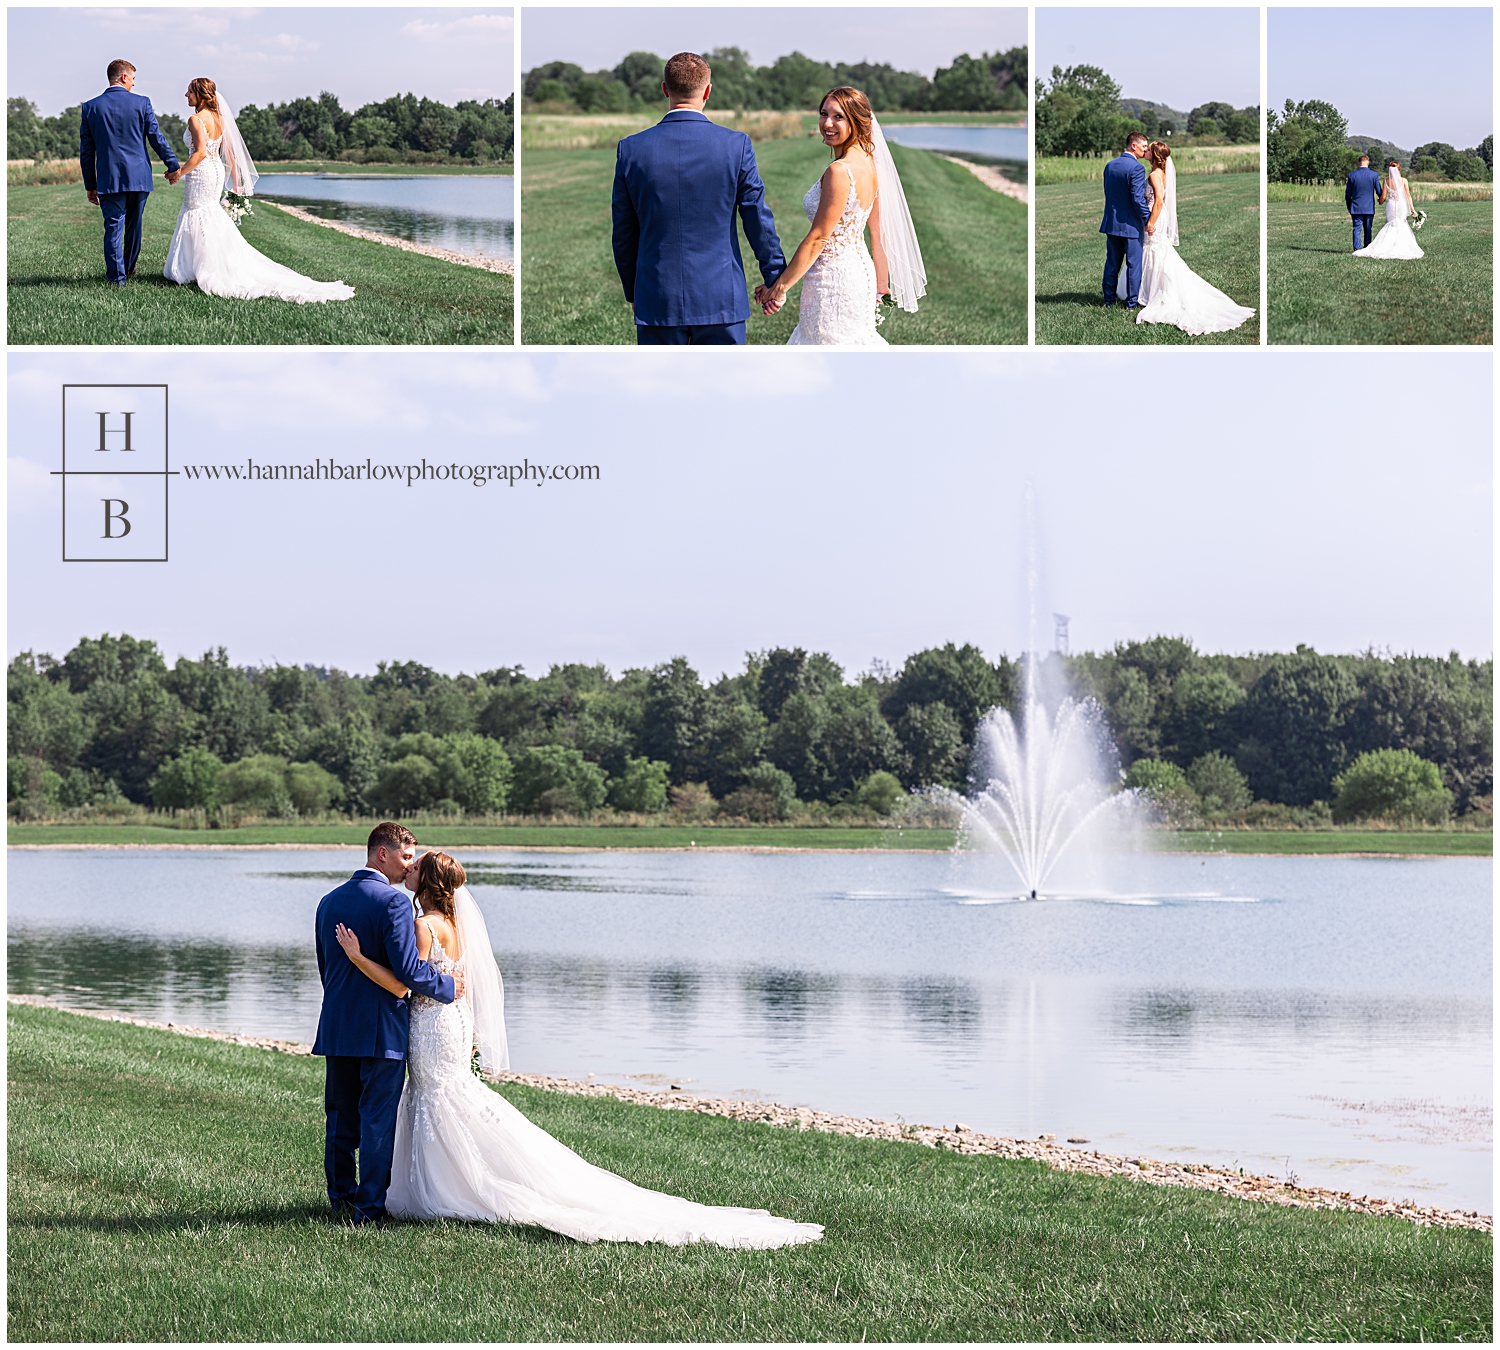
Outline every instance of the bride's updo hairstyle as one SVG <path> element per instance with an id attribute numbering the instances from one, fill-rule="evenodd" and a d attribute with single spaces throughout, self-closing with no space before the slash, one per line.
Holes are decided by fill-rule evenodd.
<path id="1" fill-rule="evenodd" d="M 867 153 L 873 154 L 873 127 L 874 115 L 867 97 L 860 91 L 852 87 L 840 86 L 828 91 L 818 105 L 820 112 L 828 100 L 832 99 L 838 104 L 850 125 L 853 138 Z"/>
<path id="2" fill-rule="evenodd" d="M 1151 142 L 1148 148 L 1148 154 L 1153 168 L 1165 169 L 1166 164 L 1171 155 L 1170 148 L 1165 142 L 1158 140 Z"/>
<path id="3" fill-rule="evenodd" d="M 195 101 L 199 111 L 219 111 L 217 100 L 215 81 L 206 77 L 198 77 L 190 81 L 188 91 Z"/>
<path id="4" fill-rule="evenodd" d="M 451 921 L 455 920 L 454 894 L 458 888 L 466 883 L 466 873 L 462 865 L 448 854 L 430 850 L 419 859 L 415 898 L 424 910 L 435 909 Z"/>

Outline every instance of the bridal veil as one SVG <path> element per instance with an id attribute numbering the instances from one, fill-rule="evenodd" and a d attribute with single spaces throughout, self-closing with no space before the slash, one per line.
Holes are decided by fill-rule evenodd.
<path id="1" fill-rule="evenodd" d="M 873 119 L 874 160 L 876 169 L 881 241 L 887 260 L 891 293 L 900 307 L 909 312 L 916 312 L 918 299 L 925 294 L 925 271 L 916 234 L 899 176 L 878 119 Z"/>

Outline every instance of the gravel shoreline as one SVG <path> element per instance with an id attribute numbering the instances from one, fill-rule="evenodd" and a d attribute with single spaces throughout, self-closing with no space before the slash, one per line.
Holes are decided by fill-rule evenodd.
<path id="1" fill-rule="evenodd" d="M 1240 1199 L 1306 1209 L 1339 1210 L 1390 1216 L 1425 1227 L 1463 1228 L 1493 1233 L 1493 1217 L 1488 1215 L 1287 1183 L 1275 1178 L 1197 1164 L 1179 1164 L 1085 1150 L 1081 1139 L 1073 1146 L 1059 1144 L 1048 1134 L 1035 1141 L 1002 1138 L 973 1131 L 963 1124 L 936 1126 L 896 1123 L 764 1102 L 699 1097 L 678 1091 L 659 1092 L 539 1075 L 504 1072 L 485 1076 L 495 1082 L 523 1085 L 568 1095 L 608 1097 L 628 1103 L 717 1116 L 801 1130 L 814 1130 L 852 1137 L 895 1141 L 967 1154 L 1037 1161 L 1059 1170 L 1104 1177 L 1121 1176 L 1151 1184 L 1206 1190 Z M 311 1045 L 154 1021 L 119 1013 L 65 1008 L 42 996 L 9 994 L 7 1001 L 95 1018 L 283 1053 L 311 1055 Z"/>
<path id="2" fill-rule="evenodd" d="M 298 219 L 368 241 L 387 245 L 460 265 L 473 267 L 493 273 L 514 275 L 514 264 L 500 260 L 479 257 L 428 245 L 419 244 L 392 236 L 362 229 L 343 222 L 320 218 L 303 209 L 265 199 L 261 204 L 272 206 Z"/>
<path id="3" fill-rule="evenodd" d="M 939 156 L 967 169 L 978 179 L 993 190 L 1025 203 L 1030 198 L 1026 184 L 1018 184 L 1007 178 L 997 169 L 991 166 L 979 164 L 951 155 Z"/>

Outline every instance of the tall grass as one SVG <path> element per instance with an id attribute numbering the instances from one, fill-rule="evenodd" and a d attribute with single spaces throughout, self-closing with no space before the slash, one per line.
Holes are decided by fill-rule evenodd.
<path id="1" fill-rule="evenodd" d="M 1259 147 L 1255 145 L 1220 147 L 1185 147 L 1172 149 L 1179 176 L 1240 173 L 1258 173 L 1261 165 Z M 1036 181 L 1038 186 L 1102 181 L 1103 167 L 1114 155 L 1102 155 L 1087 157 L 1050 156 L 1037 158 Z"/>
<path id="2" fill-rule="evenodd" d="M 537 114 L 522 116 L 522 150 L 613 150 L 621 139 L 654 125 L 661 119 L 659 113 L 631 113 L 584 115 Z M 717 123 L 743 132 L 757 142 L 815 135 L 817 118 L 810 113 L 746 110 L 710 111 L 705 114 Z"/>
<path id="3" fill-rule="evenodd" d="M 53 185 L 82 181 L 81 163 L 78 159 L 59 160 L 24 160 L 8 161 L 8 187 Z"/>
<path id="4" fill-rule="evenodd" d="M 1408 180 L 1414 203 L 1433 202 L 1472 202 L 1493 200 L 1493 183 L 1458 183 L 1452 184 L 1424 182 Z M 1342 181 L 1311 184 L 1273 182 L 1267 184 L 1267 202 L 1314 203 L 1345 203 L 1345 185 Z"/>

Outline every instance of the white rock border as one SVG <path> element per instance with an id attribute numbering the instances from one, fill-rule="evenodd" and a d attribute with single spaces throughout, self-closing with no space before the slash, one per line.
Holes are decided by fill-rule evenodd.
<path id="1" fill-rule="evenodd" d="M 1205 1190 L 1240 1199 L 1307 1209 L 1350 1211 L 1395 1217 L 1423 1227 L 1461 1228 L 1493 1233 L 1493 1216 L 1321 1188 L 1295 1185 L 1270 1177 L 1204 1165 L 1168 1163 L 1142 1157 L 1125 1157 L 1058 1145 L 1047 1135 L 1036 1141 L 1009 1139 L 976 1132 L 960 1123 L 951 1127 L 893 1123 L 771 1103 L 700 1097 L 680 1091 L 657 1092 L 533 1074 L 506 1072 L 485 1076 L 492 1082 L 523 1085 L 566 1095 L 612 1098 L 626 1103 L 704 1114 L 800 1130 L 814 1130 L 851 1137 L 905 1142 L 964 1154 L 1039 1161 L 1054 1169 L 1104 1177 L 1120 1176 L 1150 1184 Z M 44 996 L 8 994 L 8 1002 L 283 1053 L 311 1056 L 311 1045 L 154 1021 L 116 1012 L 67 1008 Z"/>
<path id="2" fill-rule="evenodd" d="M 1017 184 L 1007 178 L 997 169 L 992 166 L 979 164 L 952 155 L 941 155 L 940 157 L 965 168 L 981 181 L 994 190 L 1002 194 L 1024 202 L 1028 201 L 1028 187 L 1024 184 Z"/>
<path id="3" fill-rule="evenodd" d="M 514 264 L 501 260 L 484 258 L 426 245 L 419 244 L 392 236 L 361 229 L 343 222 L 320 218 L 301 208 L 258 198 L 259 204 L 271 206 L 300 220 L 337 231 L 366 241 L 384 244 L 456 264 L 505 275 L 514 275 Z"/>

